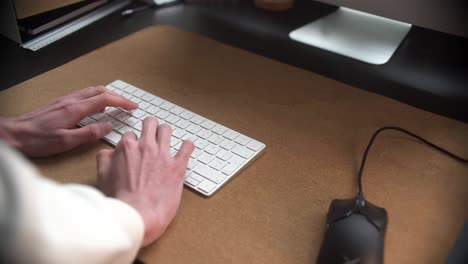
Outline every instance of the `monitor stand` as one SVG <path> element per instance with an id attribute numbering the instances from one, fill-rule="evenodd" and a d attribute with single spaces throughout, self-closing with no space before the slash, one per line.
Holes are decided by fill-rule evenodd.
<path id="1" fill-rule="evenodd" d="M 343 7 L 339 7 L 336 11 L 328 15 L 290 32 L 289 37 L 294 40 L 300 42 L 333 52 L 371 64 L 380 65 L 388 62 L 404 38 L 411 28 L 411 24 L 404 23 Z"/>

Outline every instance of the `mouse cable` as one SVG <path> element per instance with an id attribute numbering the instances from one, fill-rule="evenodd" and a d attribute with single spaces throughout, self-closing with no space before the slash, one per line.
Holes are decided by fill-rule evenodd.
<path id="1" fill-rule="evenodd" d="M 386 130 L 396 130 L 411 136 L 419 140 L 443 153 L 460 162 L 464 163 L 468 163 L 468 160 L 450 152 L 441 147 L 438 146 L 419 136 L 409 131 L 399 127 L 394 127 L 388 126 L 390 127 L 384 127 L 380 128 L 374 133 L 365 150 L 362 161 L 358 176 L 358 182 L 359 190 L 358 197 L 363 198 L 362 176 L 369 150 L 379 133 Z"/>

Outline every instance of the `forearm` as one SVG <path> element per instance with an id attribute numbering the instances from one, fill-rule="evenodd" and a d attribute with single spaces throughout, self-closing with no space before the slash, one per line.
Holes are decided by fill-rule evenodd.
<path id="1" fill-rule="evenodd" d="M 130 263 L 133 259 L 141 244 L 144 228 L 141 218 L 135 210 L 126 204 L 115 199 L 105 197 L 95 189 L 88 186 L 75 184 L 67 185 L 61 185 L 41 177 L 33 167 L 0 142 L 0 177 L 8 177 L 13 182 L 14 192 L 16 196 L 16 215 L 15 242 L 12 249 L 13 255 L 16 263 Z"/>

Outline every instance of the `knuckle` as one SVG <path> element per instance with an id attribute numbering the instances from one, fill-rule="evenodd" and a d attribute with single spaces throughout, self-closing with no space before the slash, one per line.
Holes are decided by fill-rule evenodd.
<path id="1" fill-rule="evenodd" d="M 143 143 L 139 145 L 139 148 L 141 152 L 145 154 L 149 154 L 151 153 L 156 154 L 157 148 L 154 148 L 151 144 L 147 143 Z"/>
<path id="2" fill-rule="evenodd" d="M 78 107 L 76 103 L 67 103 L 69 104 L 64 104 L 63 107 L 64 112 L 69 115 L 73 115 L 77 113 L 78 111 Z"/>
<path id="3" fill-rule="evenodd" d="M 132 132 L 128 132 L 122 136 L 121 140 L 120 141 L 124 148 L 126 148 L 126 149 L 134 147 L 134 146 L 136 143 L 136 142 L 130 133 L 134 133 Z"/>
<path id="4" fill-rule="evenodd" d="M 103 93 L 109 91 L 105 86 L 101 85 L 98 86 L 94 88 L 99 92 Z"/>

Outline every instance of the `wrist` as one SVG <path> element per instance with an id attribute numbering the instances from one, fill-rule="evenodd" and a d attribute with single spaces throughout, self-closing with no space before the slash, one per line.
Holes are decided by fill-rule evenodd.
<path id="1" fill-rule="evenodd" d="M 17 121 L 13 118 L 1 118 L 0 116 L 0 139 L 10 146 L 16 149 L 21 149 L 21 143 L 18 139 L 17 141 L 18 129 L 18 125 Z"/>

